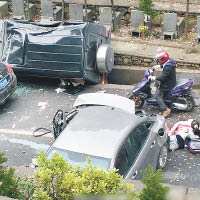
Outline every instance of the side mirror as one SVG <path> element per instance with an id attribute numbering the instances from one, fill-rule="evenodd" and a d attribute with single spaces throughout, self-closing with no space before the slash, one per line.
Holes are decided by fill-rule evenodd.
<path id="1" fill-rule="evenodd" d="M 32 160 L 31 167 L 32 168 L 38 168 L 37 158 L 33 158 Z"/>
<path id="2" fill-rule="evenodd" d="M 55 115 L 53 119 L 53 135 L 55 140 L 60 134 L 62 132 L 66 125 L 65 113 L 61 110 L 58 110 Z"/>
<path id="3" fill-rule="evenodd" d="M 158 132 L 159 137 L 160 136 L 164 136 L 164 129 L 162 128 L 160 128 Z"/>
<path id="4" fill-rule="evenodd" d="M 72 120 L 74 116 L 78 113 L 77 109 L 75 109 L 70 112 L 63 112 L 62 110 L 58 110 L 55 115 L 53 119 L 53 134 L 55 140 L 61 133 L 65 128 L 70 121 L 71 120 Z"/>

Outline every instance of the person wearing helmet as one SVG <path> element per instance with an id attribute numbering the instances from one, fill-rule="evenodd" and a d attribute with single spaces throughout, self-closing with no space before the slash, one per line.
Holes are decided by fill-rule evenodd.
<path id="1" fill-rule="evenodd" d="M 150 76 L 149 79 L 156 80 L 160 81 L 160 85 L 157 89 L 156 94 L 155 96 L 160 107 L 163 112 L 162 114 L 164 117 L 168 117 L 170 115 L 171 111 L 171 109 L 167 107 L 163 99 L 163 97 L 167 95 L 175 85 L 176 83 L 176 64 L 174 60 L 170 58 L 169 57 L 168 53 L 164 51 L 161 51 L 156 54 L 156 61 L 159 65 L 162 70 L 162 74 L 161 75 L 157 77 L 153 76 Z"/>

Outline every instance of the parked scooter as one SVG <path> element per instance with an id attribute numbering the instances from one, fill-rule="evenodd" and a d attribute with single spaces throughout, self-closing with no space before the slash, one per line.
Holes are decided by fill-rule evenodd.
<path id="1" fill-rule="evenodd" d="M 175 110 L 188 111 L 186 112 L 192 111 L 195 107 L 195 102 L 192 96 L 191 92 L 191 88 L 194 83 L 194 80 L 190 79 L 180 79 L 176 81 L 176 84 L 174 88 L 169 92 L 167 96 L 164 97 L 164 101 L 169 108 Z M 135 101 L 135 106 L 136 108 L 140 108 L 144 105 L 145 101 L 148 105 L 158 105 L 156 98 L 152 94 L 152 84 L 154 84 L 154 82 L 150 80 L 148 80 L 148 77 L 153 75 L 154 69 L 155 68 L 150 68 L 145 71 L 143 79 L 136 84 L 132 91 L 132 94 L 128 98 L 134 101 Z M 158 82 L 158 86 L 159 88 L 159 84 Z"/>

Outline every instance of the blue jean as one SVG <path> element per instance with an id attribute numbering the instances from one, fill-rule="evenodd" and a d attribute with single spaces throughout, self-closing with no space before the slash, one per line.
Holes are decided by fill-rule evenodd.
<path id="1" fill-rule="evenodd" d="M 160 90 L 158 87 L 155 94 L 155 98 L 156 98 L 161 110 L 164 111 L 168 109 L 168 108 L 165 103 L 163 99 L 164 96 L 168 94 L 168 92 L 166 91 Z"/>

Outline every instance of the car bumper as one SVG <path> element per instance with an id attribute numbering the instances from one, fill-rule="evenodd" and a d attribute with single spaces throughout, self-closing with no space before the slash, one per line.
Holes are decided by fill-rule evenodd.
<path id="1" fill-rule="evenodd" d="M 12 73 L 11 76 L 11 80 L 7 86 L 2 90 L 0 92 L 0 104 L 4 103 L 5 101 L 9 96 L 13 94 L 16 89 L 17 85 L 17 79 L 14 73 Z"/>

